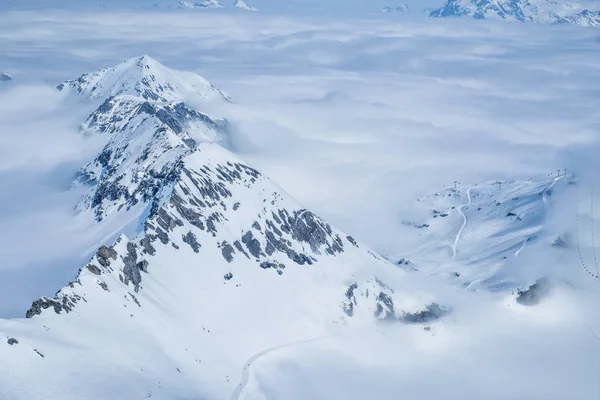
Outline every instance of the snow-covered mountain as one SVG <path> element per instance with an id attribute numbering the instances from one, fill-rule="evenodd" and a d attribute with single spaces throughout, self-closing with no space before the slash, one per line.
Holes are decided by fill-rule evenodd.
<path id="1" fill-rule="evenodd" d="M 249 5 L 244 1 L 246 0 L 235 0 L 234 5 L 234 7 L 250 11 L 257 11 L 257 9 L 256 8 Z"/>
<path id="2" fill-rule="evenodd" d="M 176 3 L 176 8 L 186 9 L 190 9 L 213 8 L 223 8 L 224 6 L 217 0 L 206 0 L 191 3 L 193 2 L 184 1 L 180 1 Z"/>
<path id="3" fill-rule="evenodd" d="M 448 0 L 443 6 L 432 11 L 429 16 L 436 17 L 466 16 L 478 19 L 496 19 L 526 22 L 560 24 L 565 23 L 574 24 L 582 26 L 600 26 L 600 3 L 590 0 L 586 1 L 572 2 L 548 0 L 491 0 L 487 1 L 473 0 Z"/>
<path id="4" fill-rule="evenodd" d="M 228 100 L 227 96 L 220 90 L 195 73 L 178 71 L 166 67 L 148 56 L 143 56 L 130 59 L 114 67 L 108 68 L 103 68 L 88 74 L 84 74 L 77 79 L 64 82 L 57 87 L 59 91 L 68 90 L 81 95 L 104 99 L 112 96 L 123 95 L 130 95 L 140 97 L 146 100 L 170 102 Z"/>
<path id="5" fill-rule="evenodd" d="M 0 73 L 0 82 L 4 82 L 11 81 L 13 79 L 11 75 L 7 73 Z"/>
<path id="6" fill-rule="evenodd" d="M 371 324 L 382 320 L 400 323 L 430 322 L 450 311 L 428 293 L 414 287 L 408 274 L 296 203 L 273 182 L 222 146 L 227 134 L 226 124 L 180 102 L 187 95 L 220 101 L 223 93 L 195 74 L 174 71 L 145 56 L 64 83 L 57 88 L 104 100 L 81 127 L 85 134 L 106 136 L 107 144 L 101 153 L 82 169 L 78 182 L 90 185 L 90 190 L 78 206 L 81 211 L 93 211 L 100 225 L 106 218 L 127 221 L 133 213 L 139 227 L 131 237 L 123 235 L 114 243 L 101 247 L 70 283 L 58 291 L 53 298 L 43 297 L 33 302 L 24 319 L 0 320 L 0 334 L 7 339 L 0 346 L 0 394 L 11 399 L 45 399 L 58 396 L 62 399 L 204 398 L 215 399 L 227 398 L 236 385 L 239 368 L 248 356 L 267 347 L 331 335 L 342 324 Z"/>

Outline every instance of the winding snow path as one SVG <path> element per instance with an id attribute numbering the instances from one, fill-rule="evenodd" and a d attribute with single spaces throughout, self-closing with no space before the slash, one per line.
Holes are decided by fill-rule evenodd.
<path id="1" fill-rule="evenodd" d="M 454 259 L 457 255 L 457 248 L 461 238 L 461 236 L 467 224 L 467 217 L 463 210 L 464 208 L 469 206 L 472 204 L 471 191 L 478 186 L 474 186 L 467 189 L 467 195 L 468 201 L 464 204 L 459 206 L 458 210 L 463 218 L 463 222 L 461 227 L 459 230 L 451 247 L 453 255 L 452 256 Z"/>
<path id="2" fill-rule="evenodd" d="M 291 347 L 316 341 L 325 339 L 323 338 L 315 338 L 281 345 L 265 349 L 254 354 L 243 364 L 242 369 L 242 378 L 240 382 L 236 387 L 231 395 L 230 400 L 239 400 L 241 394 L 247 385 L 249 381 L 250 372 L 250 368 L 252 364 L 262 357 L 270 353 L 284 348 Z"/>

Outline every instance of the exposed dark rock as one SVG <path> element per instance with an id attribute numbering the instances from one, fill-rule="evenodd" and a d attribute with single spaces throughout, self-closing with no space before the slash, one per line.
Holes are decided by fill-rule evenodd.
<path id="1" fill-rule="evenodd" d="M 141 305 L 139 301 L 136 296 L 129 292 L 128 295 L 129 293 L 129 295 L 132 299 L 138 306 L 139 307 L 141 307 Z"/>
<path id="2" fill-rule="evenodd" d="M 45 358 L 45 357 L 39 350 L 35 349 L 33 349 L 34 352 L 38 354 L 41 358 Z"/>
<path id="3" fill-rule="evenodd" d="M 260 242 L 256 239 L 254 237 L 252 231 L 251 231 L 246 232 L 242 237 L 242 241 L 246 246 L 248 250 L 251 255 L 258 259 L 261 255 L 265 256 L 261 249 L 260 246 Z"/>
<path id="4" fill-rule="evenodd" d="M 139 270 L 144 272 L 147 273 L 148 273 L 148 269 L 147 268 L 149 264 L 147 260 L 143 260 L 139 262 L 136 265 Z"/>
<path id="5" fill-rule="evenodd" d="M 224 241 L 221 246 L 221 250 L 223 256 L 227 262 L 232 262 L 233 260 L 234 249 L 230 244 L 225 241 Z"/>
<path id="6" fill-rule="evenodd" d="M 239 201 L 238 203 L 237 201 L 233 206 L 233 210 L 236 211 L 239 209 L 240 205 Z"/>
<path id="7" fill-rule="evenodd" d="M 288 257 L 289 257 L 295 262 L 300 265 L 308 264 L 311 265 L 313 264 L 313 259 L 310 257 L 304 254 L 298 254 L 292 250 L 292 251 L 288 252 Z"/>
<path id="8" fill-rule="evenodd" d="M 234 243 L 235 248 L 240 252 L 244 254 L 249 260 L 250 258 L 250 257 L 243 247 L 240 241 L 238 240 L 237 239 Z"/>
<path id="9" fill-rule="evenodd" d="M 98 284 L 102 289 L 106 291 L 111 291 L 108 289 L 108 285 L 105 282 L 101 281 L 98 281 Z"/>
<path id="10" fill-rule="evenodd" d="M 433 321 L 438 319 L 450 312 L 445 308 L 441 306 L 436 303 L 431 304 L 426 306 L 426 310 L 421 311 L 414 313 L 403 313 L 399 320 L 406 323 L 425 323 Z"/>
<path id="11" fill-rule="evenodd" d="M 33 316 L 41 314 L 42 310 L 53 307 L 55 312 L 59 314 L 63 306 L 58 302 L 48 298 L 43 297 L 33 302 L 31 307 L 26 313 L 26 318 L 32 318 Z"/>
<path id="12" fill-rule="evenodd" d="M 257 222 L 259 221 L 255 221 L 252 225 L 253 228 L 259 231 L 261 231 L 261 227 L 259 223 Z"/>
<path id="13" fill-rule="evenodd" d="M 80 296 L 76 294 L 70 296 L 64 295 L 60 298 L 56 298 L 52 299 L 47 297 L 43 297 L 33 302 L 31 307 L 26 313 L 26 318 L 32 318 L 33 316 L 41 314 L 43 310 L 47 309 L 51 307 L 53 308 L 56 314 L 60 314 L 63 310 L 67 313 L 70 312 L 78 301 L 84 299 Z"/>
<path id="14" fill-rule="evenodd" d="M 158 210 L 156 221 L 161 228 L 167 232 L 172 231 L 175 227 L 179 226 L 183 226 L 183 222 L 178 219 L 171 216 L 163 207 Z"/>
<path id="15" fill-rule="evenodd" d="M 134 286 L 135 293 L 139 291 L 139 286 L 142 280 L 142 278 L 138 264 L 137 258 L 138 258 L 136 246 L 132 241 L 127 244 L 127 256 L 123 258 L 124 267 L 123 268 L 123 280 L 125 285 L 129 285 L 130 281 Z"/>
<path id="16" fill-rule="evenodd" d="M 90 272 L 96 275 L 101 275 L 101 270 L 96 266 L 92 264 L 88 264 L 86 267 Z"/>
<path id="17" fill-rule="evenodd" d="M 342 307 L 343 311 L 347 316 L 352 317 L 354 314 L 354 308 L 356 304 L 357 306 L 357 301 L 355 295 L 355 291 L 358 287 L 358 283 L 354 283 L 349 286 L 345 294 L 346 300 L 343 302 Z"/>
<path id="18" fill-rule="evenodd" d="M 202 215 L 194 211 L 190 208 L 185 206 L 185 201 L 176 193 L 171 196 L 171 204 L 175 205 L 176 209 L 183 218 L 188 221 L 193 225 L 197 227 L 202 230 L 205 230 L 204 224 L 201 220 Z"/>
<path id="19" fill-rule="evenodd" d="M 359 247 L 357 243 L 353 237 L 351 236 L 346 236 L 346 238 L 353 246 L 358 247 Z"/>
<path id="20" fill-rule="evenodd" d="M 224 279 L 227 281 L 231 280 L 233 278 L 233 274 L 230 272 L 224 275 Z"/>
<path id="21" fill-rule="evenodd" d="M 155 230 L 157 236 L 160 241 L 164 244 L 168 244 L 169 242 L 169 238 L 168 234 L 158 227 L 156 227 Z"/>
<path id="22" fill-rule="evenodd" d="M 546 278 L 539 278 L 535 283 L 531 285 L 525 290 L 519 290 L 516 300 L 519 304 L 526 306 L 533 306 L 539 304 L 542 298 L 546 296 L 550 291 L 551 286 L 549 280 Z"/>
<path id="23" fill-rule="evenodd" d="M 275 269 L 279 275 L 282 275 L 284 268 L 285 270 L 285 265 L 281 263 L 279 263 L 275 261 L 265 261 L 260 263 L 260 267 L 264 269 Z"/>
<path id="24" fill-rule="evenodd" d="M 110 259 L 116 260 L 117 258 L 117 252 L 112 248 L 106 246 L 102 246 L 98 249 L 97 254 L 97 258 L 99 263 L 104 267 L 108 267 L 110 264 Z"/>
<path id="25" fill-rule="evenodd" d="M 140 242 L 140 243 L 143 248 L 143 252 L 148 254 L 152 256 L 154 255 L 156 251 L 154 247 L 153 248 L 152 243 L 156 238 L 156 236 L 152 235 L 146 235 Z"/>
<path id="26" fill-rule="evenodd" d="M 188 244 L 192 248 L 195 253 L 198 253 L 201 246 L 198 242 L 196 237 L 191 231 L 187 231 L 189 232 L 183 236 L 183 241 Z"/>
<path id="27" fill-rule="evenodd" d="M 277 264 L 273 262 L 266 261 L 261 263 L 260 262 L 260 267 L 264 269 L 268 269 L 272 268 L 276 269 L 277 268 Z"/>
<path id="28" fill-rule="evenodd" d="M 7 343 L 12 346 L 13 345 L 17 344 L 19 343 L 17 339 L 13 338 L 8 338 Z"/>

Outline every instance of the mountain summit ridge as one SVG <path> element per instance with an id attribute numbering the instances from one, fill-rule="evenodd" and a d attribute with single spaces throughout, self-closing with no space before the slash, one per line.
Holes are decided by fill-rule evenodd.
<path id="1" fill-rule="evenodd" d="M 81 95 L 104 99 L 119 95 L 130 95 L 140 97 L 149 101 L 172 102 L 195 101 L 229 101 L 228 96 L 199 75 L 194 73 L 175 70 L 167 67 L 147 55 L 131 58 L 113 67 L 102 68 L 92 73 L 86 73 L 74 80 L 68 80 L 57 86 L 58 91 L 66 90 Z"/>

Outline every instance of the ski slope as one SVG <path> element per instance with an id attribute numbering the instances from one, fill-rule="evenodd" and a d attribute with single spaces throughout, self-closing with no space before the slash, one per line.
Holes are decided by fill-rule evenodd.
<path id="1" fill-rule="evenodd" d="M 514 262 L 514 258 L 519 258 L 535 243 L 549 247 L 557 234 L 546 227 L 551 214 L 553 193 L 570 191 L 566 179 L 560 178 L 534 179 L 526 181 L 494 182 L 483 183 L 465 188 L 447 189 L 419 199 L 419 204 L 431 217 L 411 223 L 412 229 L 419 235 L 421 245 L 412 253 L 406 253 L 394 257 L 410 259 L 416 268 L 430 275 L 441 275 L 461 286 L 472 289 L 480 288 L 513 290 L 517 286 L 529 284 L 514 280 L 506 274 Z"/>

